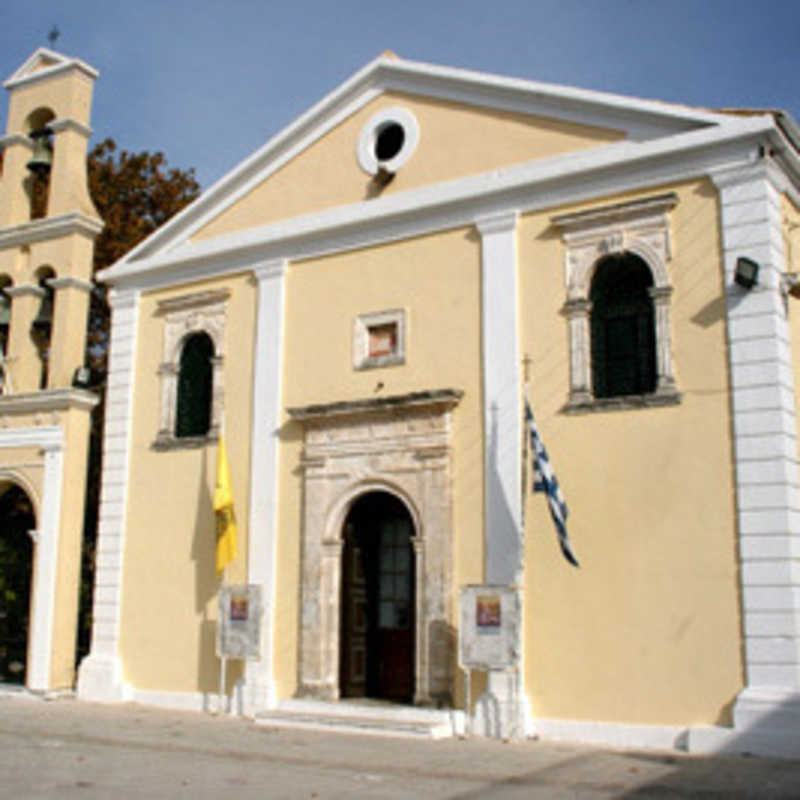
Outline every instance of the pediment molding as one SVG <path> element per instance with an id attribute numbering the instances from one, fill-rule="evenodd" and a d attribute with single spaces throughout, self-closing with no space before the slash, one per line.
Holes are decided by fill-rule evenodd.
<path id="1" fill-rule="evenodd" d="M 44 47 L 40 47 L 3 83 L 4 88 L 10 89 L 48 79 L 58 74 L 75 68 L 91 79 L 96 79 L 99 75 L 98 71 L 79 59 L 69 57 Z"/>
<path id="2" fill-rule="evenodd" d="M 623 131 L 630 143 L 642 143 L 717 127 L 743 124 L 746 120 L 680 105 L 628 97 L 421 63 L 383 55 L 360 70 L 232 170 L 187 208 L 125 256 L 118 264 L 128 264 L 173 250 L 187 242 L 192 235 L 353 114 L 384 93 L 397 92 L 448 102 L 457 102 L 485 109 L 525 114 L 594 127 L 605 127 Z"/>

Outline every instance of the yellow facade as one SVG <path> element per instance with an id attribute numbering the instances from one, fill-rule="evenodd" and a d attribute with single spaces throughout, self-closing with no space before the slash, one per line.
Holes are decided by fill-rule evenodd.
<path id="1" fill-rule="evenodd" d="M 615 719 L 633 723 L 728 723 L 725 710 L 743 686 L 736 556 L 736 524 L 731 494 L 733 460 L 722 284 L 716 201 L 706 182 L 657 188 L 677 193 L 679 200 L 670 220 L 675 240 L 671 265 L 674 357 L 682 399 L 677 407 L 577 416 L 563 415 L 570 357 L 560 310 L 564 298 L 561 242 L 547 235 L 551 212 L 526 218 L 520 227 L 520 297 L 537 304 L 537 311 L 523 316 L 523 347 L 532 360 L 530 390 L 542 436 L 549 446 L 570 510 L 569 528 L 583 565 L 580 571 L 567 570 L 552 542 L 551 524 L 542 495 L 529 495 L 526 503 L 529 607 L 526 620 L 527 676 L 536 713 L 546 717 L 592 720 Z"/>

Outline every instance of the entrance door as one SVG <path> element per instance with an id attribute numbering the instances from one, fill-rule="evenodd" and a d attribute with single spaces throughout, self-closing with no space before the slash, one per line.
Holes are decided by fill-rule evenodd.
<path id="1" fill-rule="evenodd" d="M 393 496 L 383 491 L 364 495 L 353 505 L 344 525 L 340 652 L 340 692 L 343 697 L 370 697 L 410 703 L 414 693 L 415 595 L 415 569 L 412 544 L 413 524 L 406 507 Z"/>
<path id="2" fill-rule="evenodd" d="M 22 489 L 15 485 L 0 486 L 0 682 L 25 683 L 26 675 L 33 545 L 28 532 L 36 526 L 30 500 Z"/>

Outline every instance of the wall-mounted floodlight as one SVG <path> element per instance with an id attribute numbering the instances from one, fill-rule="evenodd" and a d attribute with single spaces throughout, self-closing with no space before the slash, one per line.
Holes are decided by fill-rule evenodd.
<path id="1" fill-rule="evenodd" d="M 758 282 L 759 264 L 749 258 L 743 257 L 739 257 L 736 263 L 734 279 L 737 284 L 748 290 L 753 288 Z"/>

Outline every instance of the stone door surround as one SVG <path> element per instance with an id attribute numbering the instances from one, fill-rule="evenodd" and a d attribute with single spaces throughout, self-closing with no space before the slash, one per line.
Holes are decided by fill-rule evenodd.
<path id="1" fill-rule="evenodd" d="M 416 563 L 415 704 L 451 704 L 454 635 L 451 609 L 452 573 L 451 413 L 464 393 L 450 388 L 388 397 L 288 408 L 289 415 L 305 427 L 305 444 L 302 459 L 304 498 L 301 573 L 301 624 L 298 695 L 333 700 L 340 698 L 339 667 L 343 525 L 353 501 L 370 491 L 385 491 L 399 498 L 407 507 L 414 525 L 413 545 Z"/>

